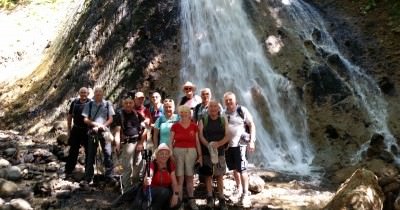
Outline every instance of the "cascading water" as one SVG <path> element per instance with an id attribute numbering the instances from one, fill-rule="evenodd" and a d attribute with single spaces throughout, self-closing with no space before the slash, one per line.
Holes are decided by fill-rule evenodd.
<path id="1" fill-rule="evenodd" d="M 247 19 L 247 15 L 242 8 L 242 0 L 181 0 L 181 10 L 183 41 L 182 45 L 183 59 L 182 81 L 190 80 L 194 82 L 200 87 L 208 87 L 212 89 L 215 98 L 221 101 L 223 93 L 228 90 L 236 93 L 239 103 L 247 107 L 254 116 L 257 128 L 258 150 L 256 162 L 277 170 L 288 171 L 306 175 L 310 173 L 310 165 L 313 158 L 313 151 L 308 139 L 308 130 L 306 120 L 305 108 L 299 100 L 292 84 L 289 80 L 273 71 L 266 57 L 260 44 L 254 35 Z"/>
<path id="2" fill-rule="evenodd" d="M 296 32 L 305 40 L 312 41 L 317 48 L 327 54 L 337 56 L 339 61 L 343 64 L 343 69 L 346 73 L 343 75 L 338 74 L 338 76 L 345 85 L 351 90 L 353 94 L 358 100 L 360 106 L 363 107 L 368 114 L 372 127 L 372 132 L 383 134 L 385 137 L 386 144 L 388 149 L 394 146 L 397 147 L 395 140 L 388 127 L 387 122 L 387 104 L 378 85 L 375 80 L 368 75 L 359 67 L 353 64 L 343 56 L 329 34 L 320 15 L 308 4 L 300 0 L 286 0 L 281 2 L 287 6 L 283 7 L 294 24 Z M 356 158 L 358 158 L 360 153 L 367 148 L 367 142 L 360 150 Z M 320 32 L 318 38 L 312 37 L 316 30 Z"/>

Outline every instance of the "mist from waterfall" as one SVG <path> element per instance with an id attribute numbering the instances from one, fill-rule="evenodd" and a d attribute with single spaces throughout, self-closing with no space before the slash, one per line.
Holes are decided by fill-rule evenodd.
<path id="1" fill-rule="evenodd" d="M 182 49 L 183 63 L 181 73 L 182 82 L 188 80 L 194 82 L 199 89 L 206 87 L 211 88 L 214 98 L 222 103 L 223 92 L 232 91 L 237 95 L 238 103 L 247 107 L 254 117 L 257 130 L 257 151 L 253 161 L 256 165 L 260 165 L 277 170 L 292 172 L 305 175 L 310 173 L 310 165 L 314 156 L 312 147 L 309 142 L 305 108 L 298 98 L 294 85 L 286 78 L 274 72 L 269 63 L 262 48 L 262 44 L 258 41 L 253 33 L 251 26 L 243 9 L 241 0 L 181 0 L 182 38 Z"/>
<path id="2" fill-rule="evenodd" d="M 339 60 L 344 68 L 340 70 L 347 72 L 343 75 L 337 74 L 338 78 L 351 90 L 356 99 L 358 99 L 359 106 L 363 108 L 367 113 L 371 124 L 372 132 L 383 134 L 385 137 L 386 144 L 388 149 L 397 145 L 393 136 L 388 127 L 387 120 L 388 119 L 387 104 L 379 87 L 375 80 L 359 67 L 353 64 L 347 59 L 343 55 L 339 50 L 326 28 L 322 18 L 315 9 L 314 9 L 308 4 L 300 0 L 286 0 L 281 2 L 285 4 L 284 7 L 291 20 L 294 24 L 296 28 L 295 29 L 304 40 L 310 40 L 321 51 L 329 55 L 337 55 Z M 360 153 L 367 148 L 365 144 L 360 150 Z M 315 35 L 316 31 L 319 32 L 317 37 Z"/>

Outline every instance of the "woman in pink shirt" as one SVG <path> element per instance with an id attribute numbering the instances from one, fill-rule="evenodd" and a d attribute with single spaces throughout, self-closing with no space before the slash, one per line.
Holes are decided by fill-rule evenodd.
<path id="1" fill-rule="evenodd" d="M 178 111 L 180 116 L 180 121 L 172 125 L 171 130 L 171 146 L 173 149 L 173 153 L 176 164 L 176 174 L 178 183 L 179 193 L 179 197 L 182 201 L 182 195 L 184 179 L 186 181 L 186 185 L 187 193 L 189 197 L 189 204 L 192 210 L 197 210 L 198 208 L 193 197 L 193 183 L 194 167 L 197 161 L 202 165 L 202 156 L 199 139 L 198 138 L 198 128 L 196 124 L 191 121 L 191 108 L 185 105 L 183 105 L 178 107 Z"/>

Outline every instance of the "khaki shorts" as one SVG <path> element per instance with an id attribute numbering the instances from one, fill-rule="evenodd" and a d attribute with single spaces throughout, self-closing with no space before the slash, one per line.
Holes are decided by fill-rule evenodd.
<path id="1" fill-rule="evenodd" d="M 175 160 L 176 166 L 176 176 L 184 176 L 182 175 L 189 176 L 193 176 L 194 174 L 194 166 L 196 162 L 197 157 L 197 153 L 196 148 L 183 148 L 175 147 L 174 149 L 173 147 L 173 152 Z"/>
<path id="2" fill-rule="evenodd" d="M 202 175 L 209 176 L 213 175 L 216 176 L 221 176 L 225 174 L 226 172 L 226 167 L 227 169 L 226 163 L 225 156 L 218 156 L 218 163 L 214 165 L 213 165 L 211 161 L 211 157 L 208 155 L 204 155 L 203 158 L 203 170 L 204 170 Z"/>

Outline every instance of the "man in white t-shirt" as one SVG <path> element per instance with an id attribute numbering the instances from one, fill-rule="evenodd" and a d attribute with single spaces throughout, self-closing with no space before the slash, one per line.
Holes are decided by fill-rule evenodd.
<path id="1" fill-rule="evenodd" d="M 255 135 L 256 133 L 252 115 L 249 112 L 247 108 L 238 105 L 237 103 L 235 94 L 231 92 L 227 92 L 224 94 L 225 114 L 228 120 L 228 129 L 231 134 L 231 138 L 229 142 L 229 147 L 225 154 L 226 156 L 226 161 L 228 169 L 233 171 L 234 176 L 237 187 L 237 196 L 240 196 L 243 207 L 247 208 L 251 207 L 251 201 L 248 195 L 249 195 L 248 187 L 249 185 L 247 169 L 247 152 L 253 152 L 255 148 Z M 248 127 L 248 131 L 246 133 L 246 126 Z"/>

